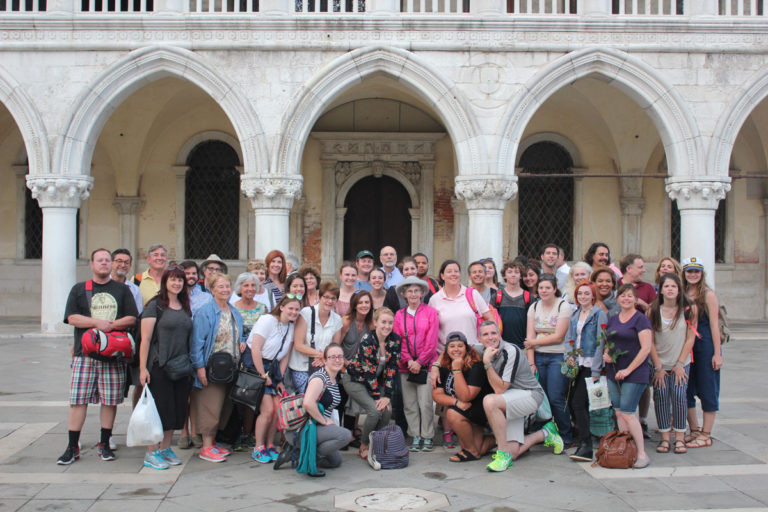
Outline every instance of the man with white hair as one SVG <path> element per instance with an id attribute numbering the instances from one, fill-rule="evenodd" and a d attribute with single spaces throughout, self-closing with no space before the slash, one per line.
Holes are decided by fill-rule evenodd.
<path id="1" fill-rule="evenodd" d="M 382 269 L 385 273 L 386 279 L 385 284 L 385 288 L 388 289 L 400 283 L 405 278 L 395 264 L 397 264 L 397 253 L 394 247 L 390 246 L 384 246 L 380 252 L 380 260 L 382 264 Z"/>

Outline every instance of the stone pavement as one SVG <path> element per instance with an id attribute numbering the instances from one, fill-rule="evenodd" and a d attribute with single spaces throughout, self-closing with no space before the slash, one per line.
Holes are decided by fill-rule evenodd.
<path id="1" fill-rule="evenodd" d="M 71 466 L 58 466 L 54 462 L 66 446 L 70 337 L 44 337 L 34 334 L 34 323 L 16 320 L 0 327 L 0 512 L 19 510 L 169 512 L 219 512 L 268 508 L 270 512 L 328 510 L 428 510 L 505 512 L 555 510 L 715 510 L 768 511 L 768 394 L 762 365 L 768 361 L 768 323 L 738 323 L 733 340 L 726 348 L 722 380 L 721 411 L 716 422 L 713 447 L 689 451 L 687 455 L 655 454 L 656 439 L 647 443 L 652 465 L 643 470 L 607 470 L 573 462 L 539 446 L 503 474 L 490 474 L 483 468 L 489 460 L 461 464 L 449 463 L 444 449 L 412 455 L 408 469 L 375 472 L 348 451 L 342 468 L 328 472 L 327 478 L 313 479 L 286 469 L 278 471 L 252 461 L 247 453 L 234 453 L 225 464 L 211 464 L 194 457 L 191 450 L 176 452 L 186 460 L 183 466 L 160 472 L 142 467 L 143 448 L 125 448 L 125 431 L 130 413 L 128 406 L 120 406 L 115 431 L 119 448 L 116 462 L 102 462 L 97 458 L 98 412 L 92 407 L 82 437 L 82 459 Z"/>

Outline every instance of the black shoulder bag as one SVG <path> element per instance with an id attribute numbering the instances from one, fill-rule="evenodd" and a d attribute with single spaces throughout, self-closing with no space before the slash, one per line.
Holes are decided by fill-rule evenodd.
<path id="1" fill-rule="evenodd" d="M 206 371 L 208 380 L 214 383 L 230 383 L 233 381 L 237 367 L 235 358 L 230 352 L 220 351 L 211 354 L 206 365 Z M 233 313 L 230 311 L 232 323 L 233 351 L 237 354 L 238 348 L 238 338 L 236 328 L 236 324 Z"/>
<path id="2" fill-rule="evenodd" d="M 310 345 L 312 349 L 316 348 L 314 342 L 315 334 L 316 326 L 315 328 L 316 315 L 315 306 L 311 306 L 311 316 L 310 339 Z M 308 373 L 310 376 L 317 371 L 323 367 L 321 366 L 313 366 L 313 358 L 309 356 L 308 369 Z"/>

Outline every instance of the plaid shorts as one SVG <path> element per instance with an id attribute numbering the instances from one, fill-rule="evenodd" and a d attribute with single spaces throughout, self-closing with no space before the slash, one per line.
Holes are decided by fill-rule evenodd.
<path id="1" fill-rule="evenodd" d="M 118 405 L 123 402 L 123 390 L 126 379 L 126 368 L 124 362 L 108 362 L 96 360 L 85 356 L 75 356 L 72 361 L 72 377 L 70 391 L 70 405 L 101 404 L 111 406 Z"/>

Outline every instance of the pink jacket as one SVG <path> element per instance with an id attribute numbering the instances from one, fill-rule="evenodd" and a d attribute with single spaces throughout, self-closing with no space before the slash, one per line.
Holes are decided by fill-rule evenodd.
<path id="1" fill-rule="evenodd" d="M 421 304 L 417 309 L 414 323 L 414 317 L 407 315 L 407 308 L 400 309 L 395 315 L 393 331 L 402 338 L 401 348 L 400 373 L 407 373 L 407 362 L 415 358 L 411 354 L 415 355 L 423 368 L 428 368 L 437 359 L 438 333 L 439 327 L 437 310 L 425 304 Z M 407 336 L 406 338 L 404 322 L 407 316 Z"/>

